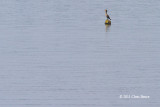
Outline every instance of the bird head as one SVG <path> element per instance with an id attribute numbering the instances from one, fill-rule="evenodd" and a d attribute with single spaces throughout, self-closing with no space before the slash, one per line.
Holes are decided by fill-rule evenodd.
<path id="1" fill-rule="evenodd" d="M 107 9 L 105 9 L 105 10 L 107 14 Z"/>

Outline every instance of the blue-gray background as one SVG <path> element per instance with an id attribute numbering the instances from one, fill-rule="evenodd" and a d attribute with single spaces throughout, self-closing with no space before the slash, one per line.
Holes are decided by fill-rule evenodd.
<path id="1" fill-rule="evenodd" d="M 160 106 L 160 51 L 160 0 L 85 0 L 0 0 L 0 107 L 156 107 Z M 120 99 L 118 96 L 122 94 L 139 95 L 149 95 L 151 99 Z M 108 12 L 112 20 L 112 26 L 105 26 L 104 23 L 106 19 L 104 9 L 108 9 Z"/>

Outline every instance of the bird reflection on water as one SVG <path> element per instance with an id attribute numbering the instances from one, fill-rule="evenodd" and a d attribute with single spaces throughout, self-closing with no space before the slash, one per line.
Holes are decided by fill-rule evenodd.
<path id="1" fill-rule="evenodd" d="M 110 29 L 110 26 L 112 25 L 105 25 L 106 27 L 106 31 L 107 33 Z"/>

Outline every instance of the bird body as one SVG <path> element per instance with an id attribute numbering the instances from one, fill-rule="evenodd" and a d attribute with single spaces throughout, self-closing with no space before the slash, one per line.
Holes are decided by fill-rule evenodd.
<path id="1" fill-rule="evenodd" d="M 107 14 L 107 10 L 105 10 L 105 16 L 108 17 L 106 18 L 111 20 L 110 16 Z"/>
<path id="2" fill-rule="evenodd" d="M 107 10 L 105 10 L 105 16 L 107 17 L 107 21 L 106 19 L 105 24 L 110 25 L 111 25 L 111 19 L 109 15 L 107 14 Z"/>

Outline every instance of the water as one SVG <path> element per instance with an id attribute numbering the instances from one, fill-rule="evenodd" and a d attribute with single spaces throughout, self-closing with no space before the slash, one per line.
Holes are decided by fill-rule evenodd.
<path id="1" fill-rule="evenodd" d="M 0 62 L 0 106 L 3 107 L 65 107 L 130 107 L 158 107 L 160 104 L 159 100 L 160 78 L 160 53 L 159 49 L 160 33 L 160 16 L 159 12 L 160 8 L 160 1 L 156 0 L 152 1 L 138 0 L 131 1 L 123 0 L 103 0 L 99 1 L 95 0 L 81 0 L 77 1 L 73 0 L 26 0 L 1 0 L 0 7 Z M 120 99 L 119 95 L 141 95 L 150 96 L 150 99 Z M 108 13 L 112 20 L 112 26 L 105 26 L 104 23 L 106 19 L 105 16 L 104 9 L 108 9 Z"/>

